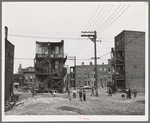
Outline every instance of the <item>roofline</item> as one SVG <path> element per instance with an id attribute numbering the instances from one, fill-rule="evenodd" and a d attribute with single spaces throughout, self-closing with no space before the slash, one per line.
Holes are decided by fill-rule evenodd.
<path id="1" fill-rule="evenodd" d="M 36 44 L 49 44 L 47 43 L 54 44 L 63 43 L 64 41 L 65 40 L 61 40 L 61 42 L 44 42 L 36 41 Z"/>
<path id="2" fill-rule="evenodd" d="M 127 30 L 123 30 L 123 31 L 119 33 L 119 34 L 115 36 L 115 38 L 121 34 L 125 32 L 134 32 L 145 33 L 144 31 L 139 31 Z"/>
<path id="3" fill-rule="evenodd" d="M 86 66 L 94 66 L 95 67 L 94 63 L 93 65 L 76 65 L 76 66 L 77 67 Z M 99 65 L 99 63 L 97 66 L 106 66 L 110 64 L 101 64 Z M 69 68 L 74 67 L 75 67 L 75 66 L 69 66 L 71 67 Z"/>

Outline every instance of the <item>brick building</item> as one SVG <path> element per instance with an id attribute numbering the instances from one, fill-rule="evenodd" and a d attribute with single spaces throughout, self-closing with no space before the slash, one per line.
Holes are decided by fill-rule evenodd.
<path id="1" fill-rule="evenodd" d="M 70 67 L 70 83 L 71 87 L 73 87 L 88 86 L 94 87 L 95 85 L 95 65 L 92 64 L 92 62 L 90 62 L 90 65 L 84 65 L 84 63 L 81 64 L 83 65 L 78 65 L 75 67 Z M 97 72 L 98 78 L 97 76 L 98 84 L 98 88 L 99 88 L 103 87 L 102 88 L 107 86 L 107 82 L 112 82 L 111 66 L 110 61 L 111 60 L 108 60 L 108 64 L 97 65 Z M 75 69 L 76 67 L 76 71 Z"/>
<path id="2" fill-rule="evenodd" d="M 6 102 L 13 93 L 13 72 L 14 56 L 14 45 L 7 40 L 8 30 L 7 26 L 6 28 L 5 26 L 5 104 Z"/>
<path id="3" fill-rule="evenodd" d="M 16 88 L 20 87 L 24 85 L 24 78 L 23 74 L 13 74 L 13 79 L 15 88 Z"/>
<path id="4" fill-rule="evenodd" d="M 115 76 L 114 74 L 113 80 L 115 84 L 115 87 L 118 91 L 118 89 L 127 88 L 136 89 L 143 92 L 145 91 L 145 32 L 133 31 L 123 31 L 115 37 L 115 48 L 112 48 L 112 63 L 113 69 L 115 72 Z"/>
<path id="5" fill-rule="evenodd" d="M 23 70 L 24 80 L 24 85 L 25 85 L 30 88 L 33 88 L 31 87 L 35 86 L 35 72 L 34 67 L 27 67 L 26 70 Z"/>
<path id="6" fill-rule="evenodd" d="M 23 69 L 21 64 L 20 63 L 18 70 L 18 74 L 16 75 L 16 81 L 17 80 L 19 80 L 19 78 L 17 78 L 18 77 L 24 76 L 23 77 L 23 84 L 21 84 L 27 87 L 31 87 L 35 86 L 35 68 L 30 66 L 31 67 L 24 68 Z"/>
<path id="7" fill-rule="evenodd" d="M 54 90 L 53 89 L 60 91 L 58 92 L 62 92 L 64 87 L 64 77 L 66 73 L 66 69 L 64 68 L 64 64 L 67 58 L 67 55 L 64 54 L 64 42 L 63 40 L 60 42 L 40 42 L 36 41 L 36 50 L 35 65 L 36 83 L 36 87 L 40 89 L 42 87 L 43 87 L 46 89 Z"/>

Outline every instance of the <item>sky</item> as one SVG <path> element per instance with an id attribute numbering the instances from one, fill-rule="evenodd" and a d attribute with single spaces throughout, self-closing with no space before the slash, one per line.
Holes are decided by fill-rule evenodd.
<path id="1" fill-rule="evenodd" d="M 15 45 L 14 64 L 14 73 L 17 73 L 20 62 L 23 68 L 34 66 L 35 50 L 36 52 L 35 41 L 48 42 L 52 42 L 64 40 L 64 51 L 68 56 L 68 58 L 72 56 L 76 56 L 76 65 L 81 65 L 82 62 L 87 65 L 92 61 L 94 65 L 94 60 L 90 58 L 94 56 L 94 43 L 89 39 L 85 37 L 81 37 L 81 31 L 97 31 L 97 57 L 101 58 L 97 60 L 97 64 L 102 64 L 103 61 L 106 65 L 110 56 L 111 48 L 114 47 L 114 37 L 116 36 L 124 30 L 142 31 L 147 32 L 148 22 L 147 18 L 148 14 L 148 2 L 2 2 L 2 31 L 6 25 L 8 28 L 8 39 L 11 43 Z M 64 65 L 74 66 L 74 61 L 68 59 Z"/>

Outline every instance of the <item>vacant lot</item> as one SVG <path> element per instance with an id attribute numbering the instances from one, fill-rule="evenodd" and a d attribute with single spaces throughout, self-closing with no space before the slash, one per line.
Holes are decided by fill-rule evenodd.
<path id="1" fill-rule="evenodd" d="M 99 91 L 99 97 L 91 96 L 91 92 L 89 91 L 90 92 L 86 92 L 87 101 L 80 101 L 79 98 L 78 94 L 77 97 L 74 101 L 72 98 L 71 102 L 67 97 L 67 93 L 60 94 L 56 94 L 56 96 L 52 98 L 52 95 L 48 93 L 43 94 L 39 94 L 36 96 L 32 97 L 31 93 L 29 92 L 20 92 L 16 93 L 19 95 L 19 100 L 16 104 L 16 106 L 11 110 L 4 113 L 7 115 L 144 115 L 145 113 L 145 98 L 144 94 L 138 94 L 137 98 L 132 97 L 132 99 L 128 99 L 122 100 L 121 98 L 121 94 L 119 93 L 113 94 L 113 96 L 112 97 L 108 97 L 106 91 Z"/>

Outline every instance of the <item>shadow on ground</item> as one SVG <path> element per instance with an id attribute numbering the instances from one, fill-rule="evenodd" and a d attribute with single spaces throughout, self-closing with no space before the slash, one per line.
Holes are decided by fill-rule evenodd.
<path id="1" fill-rule="evenodd" d="M 83 114 L 83 111 L 78 108 L 66 106 L 61 106 L 63 107 L 59 107 L 58 109 L 63 110 L 76 112 L 79 114 Z"/>
<path id="2" fill-rule="evenodd" d="M 140 101 L 135 101 L 139 103 L 145 104 L 145 100 L 138 100 Z"/>

